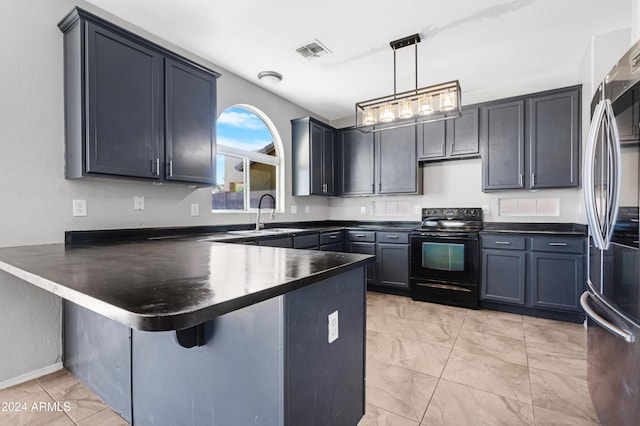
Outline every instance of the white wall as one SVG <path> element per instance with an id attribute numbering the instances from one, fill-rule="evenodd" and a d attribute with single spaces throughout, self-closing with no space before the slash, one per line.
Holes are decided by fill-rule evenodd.
<path id="1" fill-rule="evenodd" d="M 309 112 L 219 68 L 99 10 L 93 5 L 75 0 L 13 0 L 2 3 L 0 48 L 3 58 L 3 71 L 0 80 L 0 158 L 2 162 L 0 185 L 0 247 L 64 242 L 64 231 L 75 230 L 121 228 L 135 228 L 140 226 L 132 205 L 132 195 L 145 195 L 145 209 L 142 213 L 144 227 L 180 226 L 237 223 L 250 223 L 254 216 L 247 214 L 212 214 L 210 189 L 190 189 L 183 185 L 154 186 L 148 183 L 78 180 L 64 180 L 63 35 L 56 24 L 77 4 L 222 73 L 218 83 L 219 114 L 226 107 L 239 103 L 253 104 L 272 119 L 284 143 L 286 161 L 290 162 L 290 119 L 306 116 Z M 60 299 L 0 272 L 0 388 L 18 380 L 46 371 L 61 360 L 61 306 Z M 289 166 L 286 171 L 286 207 L 289 212 L 291 204 L 298 202 L 298 215 L 282 214 L 276 216 L 276 220 L 325 220 L 328 216 L 328 201 L 321 197 L 309 197 L 296 200 L 291 196 L 291 171 Z M 80 218 L 71 217 L 72 199 L 87 199 L 88 216 Z M 190 217 L 190 203 L 200 203 L 200 217 Z M 306 205 L 310 206 L 310 214 L 304 214 Z"/>

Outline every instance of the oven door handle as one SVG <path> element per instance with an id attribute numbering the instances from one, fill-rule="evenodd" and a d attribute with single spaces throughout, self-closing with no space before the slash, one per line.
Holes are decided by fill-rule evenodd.
<path id="1" fill-rule="evenodd" d="M 441 289 L 457 291 L 470 293 L 471 291 L 472 290 L 466 288 L 453 285 L 440 284 L 434 283 L 421 283 L 419 282 L 415 284 L 419 286 Z"/>

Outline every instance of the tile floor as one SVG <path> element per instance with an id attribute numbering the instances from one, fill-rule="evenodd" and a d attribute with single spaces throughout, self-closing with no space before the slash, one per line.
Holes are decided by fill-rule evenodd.
<path id="1" fill-rule="evenodd" d="M 358 426 L 385 425 L 401 426 L 436 425 L 510 425 L 599 425 L 590 400 L 586 380 L 586 330 L 580 325 L 486 310 L 477 311 L 413 301 L 408 298 L 369 292 L 367 303 L 367 413 Z"/>
<path id="2" fill-rule="evenodd" d="M 590 402 L 586 381 L 586 333 L 582 325 L 565 323 L 486 310 L 477 311 L 413 301 L 409 298 L 369 292 L 368 296 L 367 329 L 367 413 L 358 426 L 479 425 L 545 425 L 598 425 L 596 417 Z M 109 426 L 128 425 L 125 421 L 107 407 L 72 375 L 63 370 L 35 380 L 0 391 L 0 403 L 18 402 L 26 404 L 23 412 L 0 410 L 0 425 Z"/>

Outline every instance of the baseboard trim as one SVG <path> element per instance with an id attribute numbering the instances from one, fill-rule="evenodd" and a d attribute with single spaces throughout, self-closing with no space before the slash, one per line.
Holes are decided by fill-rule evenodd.
<path id="1" fill-rule="evenodd" d="M 45 367 L 41 369 L 30 372 L 17 377 L 13 378 L 0 382 L 0 390 L 4 389 L 26 382 L 57 371 L 63 368 L 63 362 L 59 362 L 52 365 Z"/>

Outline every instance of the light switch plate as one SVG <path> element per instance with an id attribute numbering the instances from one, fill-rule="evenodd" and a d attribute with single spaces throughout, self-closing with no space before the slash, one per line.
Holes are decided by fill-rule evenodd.
<path id="1" fill-rule="evenodd" d="M 291 205 L 291 214 L 297 214 L 297 205 Z"/>
<path id="2" fill-rule="evenodd" d="M 332 313 L 328 315 L 328 343 L 330 344 L 337 340 L 339 336 L 338 314 L 337 310 Z"/>
<path id="3" fill-rule="evenodd" d="M 191 206 L 191 216 L 199 216 L 199 204 L 195 203 L 192 203 Z"/>

